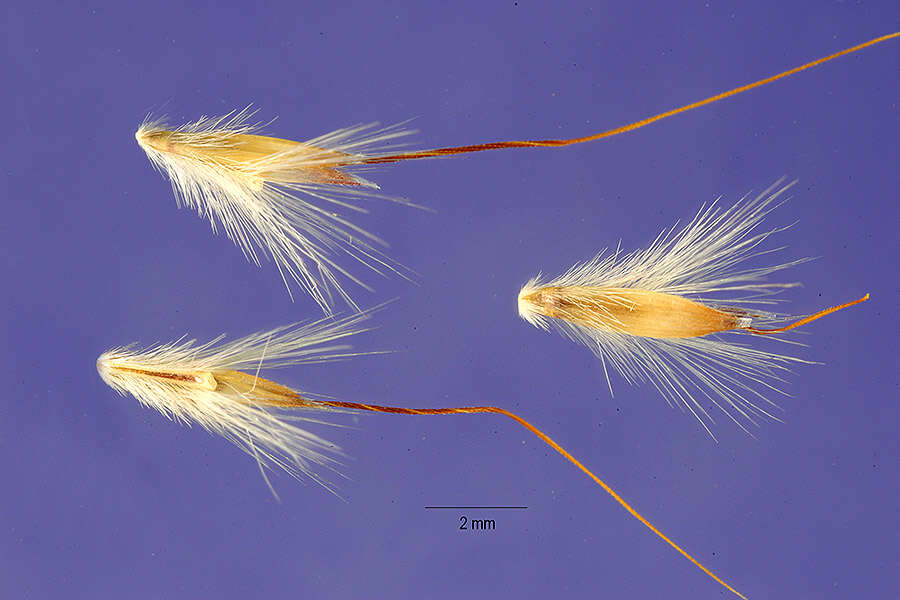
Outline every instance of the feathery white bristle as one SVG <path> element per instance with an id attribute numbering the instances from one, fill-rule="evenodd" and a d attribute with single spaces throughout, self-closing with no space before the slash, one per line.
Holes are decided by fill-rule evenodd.
<path id="1" fill-rule="evenodd" d="M 133 345 L 114 348 L 100 355 L 97 361 L 97 370 L 104 382 L 120 394 L 133 396 L 146 406 L 156 409 L 170 419 L 189 425 L 196 423 L 213 433 L 221 435 L 255 458 L 262 469 L 280 467 L 298 479 L 305 475 L 333 492 L 330 482 L 319 473 L 320 467 L 336 472 L 342 452 L 339 447 L 297 425 L 302 421 L 321 423 L 320 414 L 312 414 L 313 408 L 278 409 L 260 401 L 265 399 L 251 391 L 242 393 L 223 385 L 216 385 L 215 373 L 242 370 L 251 374 L 263 369 L 336 360 L 356 355 L 340 340 L 370 329 L 360 324 L 377 308 L 337 320 L 325 319 L 307 324 L 294 324 L 252 334 L 230 342 L 223 342 L 224 335 L 200 345 L 190 338 L 140 349 Z M 182 375 L 184 380 L 146 375 L 155 371 Z"/>
<path id="2" fill-rule="evenodd" d="M 714 420 L 704 405 L 714 404 L 746 431 L 745 423 L 756 424 L 759 417 L 776 419 L 776 406 L 763 392 L 785 393 L 778 388 L 790 364 L 810 362 L 787 355 L 759 350 L 736 341 L 736 336 L 748 335 L 740 330 L 691 338 L 660 338 L 636 336 L 614 330 L 594 328 L 543 315 L 526 298 L 542 287 L 632 288 L 680 296 L 715 307 L 750 306 L 774 302 L 768 296 L 798 283 L 767 283 L 766 276 L 808 260 L 801 259 L 765 267 L 743 267 L 744 262 L 780 249 L 763 249 L 764 241 L 787 227 L 768 229 L 760 227 L 765 217 L 781 204 L 786 193 L 795 183 L 781 179 L 756 197 L 746 196 L 729 209 L 720 209 L 716 202 L 701 208 L 692 221 L 680 229 L 673 227 L 660 233 L 648 248 L 627 253 L 601 251 L 595 258 L 574 266 L 557 278 L 546 279 L 540 275 L 525 283 L 518 297 L 518 312 L 523 319 L 544 330 L 555 328 L 577 343 L 586 345 L 603 361 L 604 371 L 609 363 L 630 384 L 649 382 L 671 404 L 690 411 L 709 433 Z M 740 317 L 741 326 L 784 320 L 776 314 L 753 310 Z"/>
<path id="3" fill-rule="evenodd" d="M 234 147 L 237 136 L 258 135 L 263 125 L 249 122 L 255 113 L 248 108 L 218 117 L 204 117 L 176 128 L 168 128 L 162 119 L 146 120 L 134 135 L 154 167 L 169 178 L 178 203 L 208 219 L 215 234 L 220 226 L 250 262 L 260 265 L 263 256 L 274 262 L 292 298 L 294 284 L 308 293 L 328 315 L 333 313 L 336 295 L 354 309 L 358 307 L 344 287 L 343 278 L 371 290 L 365 282 L 337 263 L 341 254 L 346 254 L 382 276 L 389 271 L 408 278 L 411 272 L 382 253 L 376 246 L 387 246 L 384 241 L 341 216 L 340 210 L 367 212 L 358 201 L 377 198 L 415 206 L 407 201 L 379 194 L 377 185 L 361 177 L 358 172 L 367 168 L 352 161 L 379 155 L 413 132 L 398 126 L 379 129 L 377 124 L 357 125 L 311 139 L 294 149 L 274 153 L 256 160 L 228 161 L 216 156 L 215 152 Z M 301 182 L 279 180 L 278 174 L 312 172 L 317 168 L 337 168 L 356 185 L 343 185 L 317 181 Z M 180 145 L 193 150 L 187 155 L 159 149 L 147 142 L 155 135 L 167 132 L 174 134 Z"/>

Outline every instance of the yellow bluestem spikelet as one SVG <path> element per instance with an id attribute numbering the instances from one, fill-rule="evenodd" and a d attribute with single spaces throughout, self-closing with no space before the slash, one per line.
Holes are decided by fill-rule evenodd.
<path id="1" fill-rule="evenodd" d="M 879 37 L 763 79 L 625 125 L 579 138 L 501 141 L 413 151 L 390 151 L 396 140 L 411 133 L 399 127 L 379 129 L 372 125 L 355 126 L 302 142 L 259 135 L 261 125 L 248 122 L 254 113 L 247 109 L 212 118 L 206 117 L 170 130 L 162 120 L 146 120 L 134 135 L 153 164 L 170 178 L 175 195 L 181 203 L 209 219 L 214 231 L 220 225 L 250 261 L 260 264 L 260 253 L 273 259 L 290 294 L 293 284 L 308 292 L 328 315 L 333 311 L 334 294 L 354 308 L 358 308 L 343 286 L 342 278 L 369 289 L 368 285 L 336 262 L 344 252 L 376 272 L 392 271 L 405 276 L 405 269 L 381 253 L 377 247 L 385 242 L 341 216 L 336 209 L 363 210 L 356 202 L 367 197 L 395 199 L 377 194 L 378 186 L 356 174 L 360 170 L 382 164 L 505 149 L 528 148 L 556 148 L 613 137 L 754 89 L 876 44 L 900 37 L 900 31 Z"/>
<path id="2" fill-rule="evenodd" d="M 684 228 L 664 230 L 646 249 L 626 253 L 604 251 L 551 280 L 539 275 L 525 284 L 518 295 L 518 312 L 523 319 L 544 330 L 557 329 L 575 341 L 585 345 L 629 383 L 650 382 L 669 403 L 689 410 L 712 436 L 709 426 L 715 422 L 702 403 L 709 400 L 743 428 L 761 416 L 778 419 L 773 410 L 776 406 L 764 392 L 785 393 L 778 387 L 791 364 L 810 362 L 793 356 L 759 349 L 738 342 L 736 336 L 776 334 L 869 298 L 826 310 L 788 326 L 769 330 L 758 327 L 789 320 L 786 316 L 759 310 L 754 307 L 774 301 L 769 296 L 799 283 L 767 283 L 766 277 L 809 259 L 802 259 L 765 267 L 743 268 L 744 261 L 776 251 L 762 247 L 769 237 L 787 228 L 763 229 L 762 222 L 795 182 L 784 184 L 783 178 L 756 197 L 745 197 L 729 209 L 720 209 L 716 202 L 702 209 Z"/>
<path id="3" fill-rule="evenodd" d="M 171 129 L 163 120 L 145 120 L 134 136 L 154 166 L 170 179 L 177 202 L 207 218 L 215 233 L 220 226 L 248 259 L 258 265 L 266 257 L 274 262 L 291 296 L 295 285 L 307 292 L 328 315 L 333 312 L 335 296 L 358 308 L 344 288 L 343 278 L 370 290 L 365 283 L 339 264 L 336 257 L 345 253 L 376 272 L 392 271 L 406 277 L 407 271 L 377 249 L 385 244 L 381 239 L 348 221 L 338 210 L 365 211 L 357 201 L 376 197 L 411 204 L 379 194 L 377 185 L 354 172 L 367 167 L 359 164 L 364 157 L 376 156 L 410 131 L 397 126 L 379 130 L 376 125 L 361 125 L 343 129 L 301 143 L 257 134 L 263 125 L 251 122 L 254 112 L 248 109 L 213 118 L 207 117 Z"/>
<path id="4" fill-rule="evenodd" d="M 172 420 L 186 424 L 196 424 L 227 439 L 255 458 L 263 470 L 278 466 L 295 477 L 308 476 L 331 491 L 330 482 L 320 474 L 321 467 L 336 472 L 341 452 L 337 446 L 297 425 L 303 421 L 321 423 L 319 416 L 287 409 L 297 408 L 276 400 L 290 394 L 300 399 L 299 393 L 259 377 L 259 370 L 335 360 L 355 355 L 341 339 L 368 330 L 362 324 L 372 310 L 336 320 L 326 319 L 307 324 L 295 324 L 257 333 L 225 343 L 222 336 L 202 344 L 183 338 L 171 343 L 158 344 L 142 349 L 132 345 L 110 349 L 98 357 L 97 369 L 104 382 L 123 395 L 132 395 L 144 405 L 157 410 Z M 323 406 L 304 403 L 304 407 L 321 411 L 331 410 Z"/>

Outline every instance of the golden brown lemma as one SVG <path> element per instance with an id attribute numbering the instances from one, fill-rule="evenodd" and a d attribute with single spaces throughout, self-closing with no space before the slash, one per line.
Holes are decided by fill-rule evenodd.
<path id="1" fill-rule="evenodd" d="M 661 338 L 678 338 L 695 337 L 736 328 L 739 319 L 736 315 L 712 308 L 679 296 L 637 289 L 572 286 L 567 287 L 550 286 L 537 289 L 523 297 L 522 301 L 530 303 L 538 313 L 548 317 L 562 319 L 584 326 L 638 336 Z"/>
<path id="2" fill-rule="evenodd" d="M 314 405 L 292 389 L 272 381 L 239 371 L 229 370 L 216 372 L 213 376 L 219 386 L 226 386 L 241 396 L 247 396 L 252 393 L 254 402 L 279 407 L 310 407 Z"/>
<path id="3" fill-rule="evenodd" d="M 585 286 L 545 286 L 521 296 L 520 301 L 528 304 L 532 310 L 542 315 L 567 321 L 581 326 L 642 337 L 659 338 L 684 338 L 701 337 L 709 334 L 740 329 L 759 335 L 779 333 L 810 322 L 826 315 L 868 300 L 869 294 L 848 303 L 828 308 L 781 328 L 771 329 L 757 329 L 750 326 L 753 314 L 738 308 L 714 308 L 677 295 L 632 288 L 608 288 Z"/>
<path id="4" fill-rule="evenodd" d="M 138 142 L 162 153 L 166 153 L 206 162 L 214 162 L 225 168 L 251 170 L 259 180 L 279 184 L 326 184 L 360 186 L 359 180 L 337 168 L 354 162 L 352 155 L 334 150 L 325 149 L 291 140 L 252 134 L 232 134 L 227 137 L 227 143 L 222 144 L 220 139 L 208 145 L 198 142 L 197 134 L 186 135 L 178 131 L 139 129 L 136 135 Z M 271 161 L 273 157 L 291 159 Z M 291 163 L 296 163 L 292 169 Z"/>

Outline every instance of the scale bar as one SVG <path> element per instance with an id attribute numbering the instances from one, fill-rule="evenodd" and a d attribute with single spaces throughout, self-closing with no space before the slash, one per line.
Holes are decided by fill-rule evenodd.
<path id="1" fill-rule="evenodd" d="M 527 509 L 527 506 L 425 506 L 424 509 L 493 509 Z"/>

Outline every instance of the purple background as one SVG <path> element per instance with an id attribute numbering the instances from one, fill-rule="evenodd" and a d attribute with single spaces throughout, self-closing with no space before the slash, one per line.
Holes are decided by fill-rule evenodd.
<path id="1" fill-rule="evenodd" d="M 585 3 L 562 9 L 528 1 L 426 9 L 419 3 L 284 3 L 276 8 L 243 3 L 143 3 L 140 8 L 9 3 L 2 20 L 5 133 L 2 154 L 0 373 L 6 388 L 0 406 L 0 595 L 4 598 L 204 598 L 725 597 L 724 590 L 651 534 L 571 465 L 511 421 L 495 416 L 337 418 L 346 428 L 316 427 L 355 458 L 347 465 L 342 502 L 314 485 L 273 477 L 283 502 L 274 501 L 252 461 L 220 438 L 176 425 L 107 389 L 94 370 L 96 355 L 114 344 L 245 333 L 320 315 L 311 301 L 290 302 L 271 263 L 256 269 L 194 214 L 177 210 L 167 182 L 154 172 L 131 136 L 147 111 L 166 112 L 178 122 L 255 103 L 275 136 L 303 139 L 359 122 L 415 120 L 417 148 L 510 139 L 579 136 L 623 124 L 780 71 L 898 28 L 900 5 L 890 2 L 652 5 Z M 269 373 L 277 381 L 349 400 L 424 407 L 496 403 L 542 427 L 613 486 L 660 528 L 750 598 L 887 598 L 900 587 L 898 485 L 898 253 L 899 39 L 739 97 L 606 141 L 559 150 L 510 151 L 396 165 L 370 174 L 384 190 L 433 207 L 436 214 L 377 201 L 357 222 L 392 242 L 391 256 L 422 274 L 419 285 L 363 273 L 378 293 L 354 290 L 363 307 L 399 297 L 355 347 L 398 353 Z M 649 386 L 629 387 L 616 375 L 611 400 L 600 364 L 585 348 L 532 328 L 515 314 L 515 293 L 537 271 L 555 274 L 607 245 L 639 246 L 721 193 L 730 201 L 783 175 L 800 178 L 792 200 L 775 214 L 772 225 L 800 221 L 783 237 L 786 258 L 821 256 L 785 275 L 806 285 L 786 295 L 797 314 L 872 293 L 872 302 L 808 327 L 801 356 L 827 365 L 796 368 L 783 403 L 785 424 L 765 422 L 752 438 L 721 419 L 715 445 L 692 418 L 670 408 Z M 434 504 L 527 505 L 524 511 L 425 511 Z M 497 520 L 495 532 L 459 531 L 459 515 Z"/>

